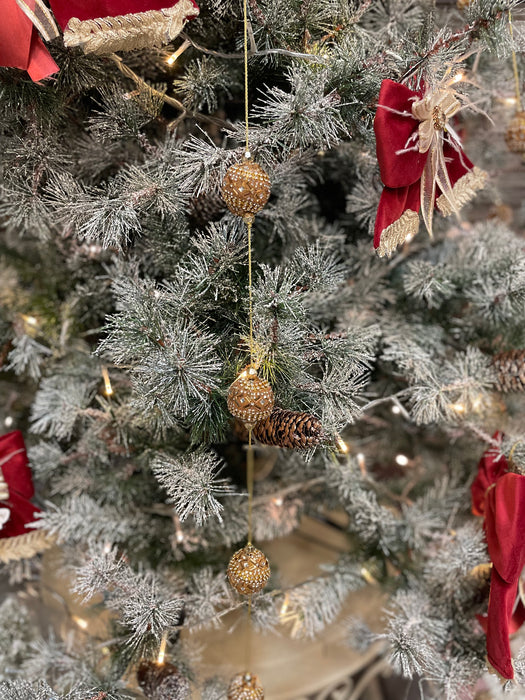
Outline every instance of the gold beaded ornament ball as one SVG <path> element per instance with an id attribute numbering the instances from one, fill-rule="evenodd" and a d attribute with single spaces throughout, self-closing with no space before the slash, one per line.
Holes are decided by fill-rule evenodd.
<path id="1" fill-rule="evenodd" d="M 471 0 L 457 0 L 457 8 L 460 10 L 465 10 L 470 4 Z"/>
<path id="2" fill-rule="evenodd" d="M 248 365 L 230 387 L 228 392 L 227 401 L 228 409 L 233 416 L 243 421 L 248 427 L 252 427 L 260 421 L 266 419 L 271 414 L 274 404 L 274 395 L 270 383 L 258 377 L 257 372 L 254 368 Z"/>
<path id="3" fill-rule="evenodd" d="M 259 550 L 252 545 L 248 544 L 234 554 L 230 560 L 227 571 L 227 575 L 230 583 L 237 592 L 244 595 L 250 595 L 263 589 L 270 577 L 270 565 L 265 555 Z"/>
<path id="4" fill-rule="evenodd" d="M 511 152 L 525 154 L 525 111 L 517 112 L 509 124 L 505 135 L 505 139 L 507 146 Z"/>
<path id="5" fill-rule="evenodd" d="M 269 176 L 264 169 L 249 158 L 241 162 L 230 166 L 226 172 L 222 185 L 221 194 L 230 212 L 241 217 L 248 223 L 253 222 L 255 214 L 259 212 L 265 205 L 269 198 L 271 190 Z"/>
<path id="6" fill-rule="evenodd" d="M 227 696 L 228 700 L 264 700 L 264 690 L 256 675 L 248 672 L 244 672 L 235 675 L 229 684 Z"/>

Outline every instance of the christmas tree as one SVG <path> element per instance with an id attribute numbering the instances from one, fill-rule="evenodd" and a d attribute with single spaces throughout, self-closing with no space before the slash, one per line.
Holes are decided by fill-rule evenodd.
<path id="1" fill-rule="evenodd" d="M 106 0 L 83 2 L 5 0 L 0 52 L 1 189 L 0 194 L 0 423 L 5 429 L 0 441 L 0 696 L 6 700 L 66 700 L 299 698 L 332 684 L 308 654 L 315 637 L 339 630 L 338 679 L 360 672 L 343 697 L 359 700 L 372 677 L 393 672 L 407 679 L 404 691 L 426 698 L 525 698 L 525 648 L 518 639 L 525 612 L 520 574 L 525 562 L 525 324 L 524 180 L 525 118 L 521 101 L 525 44 L 523 0 L 241 0 Z M 295 648 L 298 668 L 280 666 L 274 649 Z M 312 564 L 305 541 L 321 548 L 321 565 Z M 509 169 L 518 185 L 515 196 L 504 186 Z"/>

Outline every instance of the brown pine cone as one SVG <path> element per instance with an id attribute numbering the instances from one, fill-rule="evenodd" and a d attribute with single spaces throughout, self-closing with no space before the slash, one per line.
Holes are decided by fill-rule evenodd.
<path id="1" fill-rule="evenodd" d="M 143 660 L 140 664 L 137 670 L 137 679 L 138 683 L 148 700 L 182 700 L 190 695 L 190 689 L 189 682 L 186 677 L 179 673 L 178 669 L 172 663 L 164 663 L 160 664 L 150 660 Z"/>
<path id="2" fill-rule="evenodd" d="M 521 392 L 525 390 L 525 349 L 520 349 L 500 353 L 493 358 L 492 362 L 497 374 L 496 389 L 502 393 L 517 392 Z"/>
<path id="3" fill-rule="evenodd" d="M 211 192 L 213 193 L 204 193 L 190 200 L 188 213 L 194 225 L 202 227 L 211 222 L 218 221 L 226 211 L 226 206 L 220 194 Z"/>
<path id="4" fill-rule="evenodd" d="M 268 418 L 256 424 L 253 430 L 254 437 L 263 444 L 294 449 L 307 449 L 318 445 L 322 442 L 324 435 L 321 422 L 313 415 L 303 412 L 297 412 L 274 407 Z"/>

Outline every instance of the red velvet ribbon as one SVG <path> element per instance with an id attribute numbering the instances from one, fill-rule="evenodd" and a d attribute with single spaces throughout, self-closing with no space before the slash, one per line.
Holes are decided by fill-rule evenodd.
<path id="1" fill-rule="evenodd" d="M 0 530 L 0 539 L 26 534 L 31 531 L 26 526 L 35 520 L 34 514 L 41 511 L 29 501 L 34 496 L 34 490 L 31 471 L 29 465 L 23 436 L 20 431 L 13 431 L 0 437 L 0 468 L 9 491 L 8 499 L 0 502 L 0 508 L 7 508 L 10 512 L 10 517 Z"/>
<path id="2" fill-rule="evenodd" d="M 489 555 L 493 564 L 491 580 L 488 615 L 479 619 L 487 634 L 487 653 L 490 664 L 504 677 L 511 680 L 514 676 L 509 638 L 525 621 L 525 608 L 520 599 L 516 604 L 520 575 L 525 565 L 525 476 L 509 472 L 507 459 L 496 450 L 492 448 L 484 454 L 479 464 L 477 476 L 471 487 L 473 513 L 484 516 L 484 526 Z M 501 433 L 496 433 L 493 438 L 500 442 L 502 437 Z"/>
<path id="3" fill-rule="evenodd" d="M 57 72 L 59 69 L 44 45 L 31 21 L 19 7 L 15 0 L 2 0 L 2 8 L 0 26 L 0 66 L 19 68 L 27 71 L 33 81 L 37 82 Z M 25 0 L 29 6 L 34 7 L 34 0 Z"/>
<path id="4" fill-rule="evenodd" d="M 49 0 L 58 25 L 65 29 L 70 19 L 74 17 L 82 21 L 87 20 L 106 17 L 114 17 L 119 15 L 134 14 L 151 10 L 160 10 L 175 6 L 179 1 L 167 0 Z M 191 0 L 194 6 L 198 8 L 196 1 Z"/>
<path id="5" fill-rule="evenodd" d="M 382 82 L 374 124 L 377 158 L 384 187 L 380 200 L 375 224 L 374 247 L 379 248 L 382 232 L 401 217 L 405 211 L 410 210 L 420 213 L 421 179 L 425 166 L 430 152 L 421 153 L 417 150 L 399 153 L 407 148 L 407 144 L 414 146 L 418 140 L 409 141 L 418 129 L 420 123 L 412 114 L 412 104 L 424 96 L 424 90 L 414 91 L 404 85 L 388 79 Z M 443 150 L 452 187 L 464 175 L 472 169 L 473 165 L 462 151 L 458 151 L 445 142 Z M 441 194 L 438 189 L 437 196 Z"/>

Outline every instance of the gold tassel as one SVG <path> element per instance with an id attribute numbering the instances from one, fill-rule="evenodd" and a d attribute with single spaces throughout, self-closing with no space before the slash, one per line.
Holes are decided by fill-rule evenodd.
<path id="1" fill-rule="evenodd" d="M 389 256 L 394 252 L 396 248 L 410 238 L 414 237 L 418 233 L 419 227 L 419 215 L 412 210 L 408 209 L 394 222 L 382 231 L 380 239 L 380 244 L 377 250 L 380 257 Z"/>
<path id="2" fill-rule="evenodd" d="M 25 534 L 7 538 L 0 539 L 0 562 L 5 563 L 11 561 L 31 558 L 37 554 L 53 546 L 54 542 L 54 538 L 50 537 L 44 530 L 39 529 L 31 531 Z"/>
<path id="3" fill-rule="evenodd" d="M 152 10 L 139 13 L 115 16 L 81 21 L 77 18 L 71 18 L 64 32 L 64 42 L 67 47 L 81 46 L 85 53 L 106 54 L 113 53 L 117 51 L 131 51 L 137 49 L 156 46 L 161 46 L 170 42 L 182 31 L 186 20 L 199 14 L 199 9 L 189 0 L 180 0 L 174 7 L 158 10 Z"/>
<path id="4" fill-rule="evenodd" d="M 476 166 L 472 170 L 468 172 L 459 179 L 453 187 L 453 193 L 456 205 L 458 210 L 468 203 L 474 196 L 476 192 L 484 187 L 488 176 L 486 172 Z M 453 213 L 453 209 L 448 199 L 442 194 L 437 200 L 437 205 L 441 213 L 445 216 L 447 216 Z"/>

